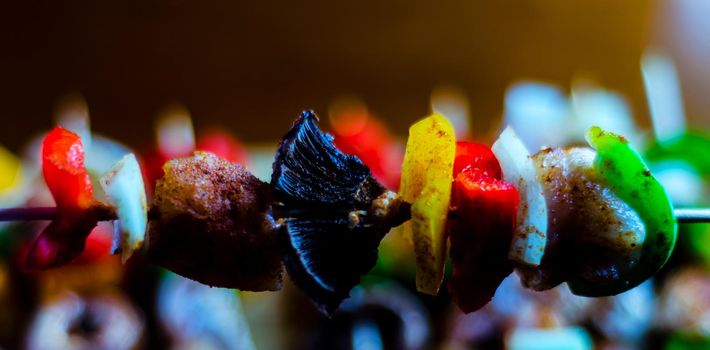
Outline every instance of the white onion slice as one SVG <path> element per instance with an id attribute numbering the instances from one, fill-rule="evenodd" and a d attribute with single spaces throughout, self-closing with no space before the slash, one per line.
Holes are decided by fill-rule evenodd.
<path id="1" fill-rule="evenodd" d="M 98 179 L 111 204 L 115 206 L 120 228 L 118 237 L 114 237 L 114 242 L 118 243 L 119 247 L 113 247 L 112 251 L 120 251 L 123 263 L 138 249 L 142 246 L 147 224 L 147 205 L 145 189 L 141 171 L 135 156 L 131 153 L 125 156 L 111 167 L 112 168 Z"/>
<path id="2" fill-rule="evenodd" d="M 517 188 L 520 196 L 520 201 L 517 217 L 517 222 L 509 254 L 509 258 L 517 262 L 532 266 L 539 265 L 545 250 L 548 219 L 547 206 L 541 183 L 537 175 L 536 168 L 527 149 L 511 127 L 507 127 L 492 146 L 492 150 L 500 162 L 504 180 Z"/>

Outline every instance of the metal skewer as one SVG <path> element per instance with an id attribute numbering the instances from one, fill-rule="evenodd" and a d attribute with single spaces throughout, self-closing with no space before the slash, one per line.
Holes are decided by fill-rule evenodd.
<path id="1" fill-rule="evenodd" d="M 6 208 L 0 209 L 0 221 L 44 221 L 42 220 L 51 221 L 57 216 L 57 207 L 34 207 L 32 208 Z"/>
<path id="2" fill-rule="evenodd" d="M 710 223 L 710 208 L 683 208 L 681 209 L 674 209 L 674 214 L 676 218 L 679 223 Z"/>
<path id="3" fill-rule="evenodd" d="M 8 208 L 0 209 L 0 222 L 7 221 L 49 221 L 54 220 L 57 216 L 57 207 L 29 207 L 27 208 Z M 710 223 L 710 208 L 682 208 L 674 210 L 674 215 L 679 223 Z M 112 220 L 116 220 L 116 214 L 111 210 L 100 210 L 98 214 L 99 219 L 103 221 Z"/>
<path id="4" fill-rule="evenodd" d="M 22 207 L 20 208 L 4 208 L 0 209 L 0 222 L 7 221 L 51 221 L 58 217 L 58 211 L 56 207 Z M 93 210 L 99 220 L 102 221 L 116 220 L 117 219 L 115 211 L 111 208 L 107 206 L 94 206 L 89 210 Z"/>

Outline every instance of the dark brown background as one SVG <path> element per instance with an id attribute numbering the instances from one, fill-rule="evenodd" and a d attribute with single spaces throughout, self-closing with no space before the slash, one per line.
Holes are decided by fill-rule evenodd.
<path id="1" fill-rule="evenodd" d="M 647 113 L 638 65 L 641 52 L 649 40 L 649 18 L 653 18 L 653 8 L 647 1 L 565 1 L 439 1 L 267 2 L 143 0 L 139 1 L 26 1 L 5 2 L 0 10 L 0 143 L 16 150 L 34 131 L 51 126 L 53 105 L 62 94 L 71 91 L 81 92 L 89 103 L 94 129 L 138 146 L 152 141 L 152 118 L 164 104 L 179 100 L 191 110 L 197 128 L 220 123 L 247 141 L 276 141 L 301 109 L 310 107 L 323 112 L 334 97 L 344 93 L 359 95 L 401 135 L 410 122 L 428 112 L 429 93 L 436 84 L 444 82 L 460 85 L 470 97 L 474 122 L 479 133 L 501 114 L 504 89 L 518 78 L 538 78 L 568 86 L 575 73 L 589 74 L 606 86 L 626 93 L 642 123 L 646 123 Z"/>

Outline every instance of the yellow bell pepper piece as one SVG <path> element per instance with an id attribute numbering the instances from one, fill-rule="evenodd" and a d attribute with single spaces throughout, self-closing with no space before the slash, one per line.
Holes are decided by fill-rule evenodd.
<path id="1" fill-rule="evenodd" d="M 403 164 L 400 188 L 400 194 L 403 199 L 412 204 L 411 210 L 412 218 L 403 228 L 405 236 L 411 237 L 416 257 L 416 280 L 417 290 L 427 294 L 436 295 L 443 280 L 446 249 L 445 225 L 448 213 L 456 145 L 454 130 L 449 121 L 440 114 L 436 113 L 410 126 Z"/>
<path id="2" fill-rule="evenodd" d="M 4 148 L 0 146 L 0 194 L 5 191 L 11 190 L 13 188 L 18 184 L 21 178 L 21 162 L 16 156 Z"/>

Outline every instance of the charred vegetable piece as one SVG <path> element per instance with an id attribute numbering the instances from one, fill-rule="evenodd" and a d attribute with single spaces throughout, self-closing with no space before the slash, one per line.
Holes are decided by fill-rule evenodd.
<path id="1" fill-rule="evenodd" d="M 239 165 L 221 159 L 210 153 L 195 152 L 192 156 L 169 161 L 164 166 L 165 176 L 157 181 L 151 210 L 156 219 L 150 221 L 148 233 L 148 255 L 151 261 L 183 276 L 211 286 L 224 287 L 251 291 L 280 290 L 283 272 L 276 226 L 269 213 L 271 201 L 269 187 Z"/>
<path id="2" fill-rule="evenodd" d="M 116 208 L 119 230 L 119 237 L 114 237 L 113 253 L 120 253 L 124 264 L 132 254 L 142 246 L 147 225 L 147 206 L 145 188 L 140 168 L 134 154 L 128 154 L 111 167 L 109 171 L 101 177 L 99 181 L 110 202 Z"/>
<path id="3" fill-rule="evenodd" d="M 399 218 L 400 202 L 394 193 L 385 190 L 374 178 L 367 167 L 357 157 L 344 154 L 332 145 L 332 137 L 320 131 L 316 125 L 317 117 L 313 111 L 304 111 L 281 141 L 273 166 L 272 191 L 277 203 L 274 207 L 274 213 L 282 222 L 281 239 L 287 271 L 297 285 L 309 296 L 323 313 L 332 314 L 343 300 L 349 296 L 350 291 L 375 264 L 379 242 L 391 227 L 402 222 L 404 218 Z"/>
<path id="4" fill-rule="evenodd" d="M 84 165 L 84 152 L 80 136 L 60 127 L 56 127 L 44 137 L 42 145 L 42 168 L 44 177 L 48 187 L 56 203 L 60 216 L 44 229 L 32 244 L 27 256 L 26 265 L 31 268 L 48 268 L 62 265 L 67 263 L 76 257 L 83 251 L 87 237 L 99 221 L 93 208 L 97 205 L 93 197 L 93 188 L 88 174 Z"/>
<path id="5" fill-rule="evenodd" d="M 509 258 L 524 265 L 535 266 L 540 264 L 546 247 L 548 218 L 547 208 L 541 184 L 529 152 L 512 128 L 508 127 L 501 134 L 491 148 L 500 163 L 503 173 L 503 179 L 516 187 L 520 194 L 520 203 L 518 211 L 516 228 L 509 254 Z"/>
<path id="6" fill-rule="evenodd" d="M 598 151 L 594 163 L 594 167 L 612 190 L 634 210 L 643 221 L 645 228 L 645 235 L 638 263 L 634 268 L 620 272 L 618 276 L 610 279 L 596 280 L 580 277 L 567 281 L 573 293 L 585 296 L 605 296 L 618 294 L 636 286 L 649 278 L 659 270 L 669 258 L 675 244 L 677 232 L 677 223 L 673 214 L 673 207 L 663 187 L 651 174 L 639 154 L 631 148 L 625 138 L 603 130 L 597 127 L 592 127 L 587 134 L 587 141 Z"/>
<path id="7" fill-rule="evenodd" d="M 483 145 L 460 141 L 457 145 L 456 169 L 465 169 L 456 176 L 452 190 L 452 200 L 453 214 L 449 221 L 449 236 L 451 241 L 450 254 L 453 266 L 453 273 L 448 285 L 449 290 L 455 302 L 461 310 L 467 313 L 476 311 L 490 301 L 503 279 L 513 271 L 513 264 L 507 257 L 512 238 L 519 197 L 517 190 L 511 185 L 500 179 L 500 168 L 490 149 Z M 465 158 L 468 165 L 459 164 Z"/>
<path id="8" fill-rule="evenodd" d="M 406 235 L 410 236 L 414 245 L 416 260 L 416 280 L 417 290 L 426 294 L 437 295 L 443 279 L 446 248 L 445 229 L 451 193 L 451 186 L 456 145 L 453 127 L 445 117 L 439 114 L 434 114 L 410 126 L 405 153 L 400 188 L 400 194 L 403 200 L 412 204 L 411 210 L 412 220 L 404 226 Z"/>

